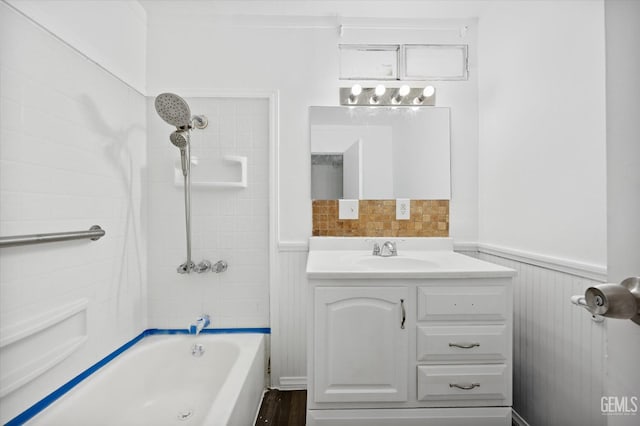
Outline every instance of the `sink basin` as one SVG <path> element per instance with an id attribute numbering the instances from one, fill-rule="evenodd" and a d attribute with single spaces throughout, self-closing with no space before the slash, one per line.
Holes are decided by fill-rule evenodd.
<path id="1" fill-rule="evenodd" d="M 424 259 L 412 257 L 407 257 L 399 255 L 397 256 L 385 257 L 369 255 L 371 256 L 356 258 L 355 263 L 364 266 L 378 269 L 391 270 L 405 270 L 410 269 L 410 270 L 430 268 L 434 268 L 439 265 L 435 262 Z"/>

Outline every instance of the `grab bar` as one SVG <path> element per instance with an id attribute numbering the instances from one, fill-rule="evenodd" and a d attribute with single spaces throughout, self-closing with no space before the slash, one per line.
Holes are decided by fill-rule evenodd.
<path id="1" fill-rule="evenodd" d="M 35 234 L 4 237 L 0 237 L 0 248 L 24 245 L 63 241 L 88 238 L 95 241 L 105 235 L 105 231 L 98 225 L 94 225 L 87 231 L 65 232 L 41 234 Z"/>

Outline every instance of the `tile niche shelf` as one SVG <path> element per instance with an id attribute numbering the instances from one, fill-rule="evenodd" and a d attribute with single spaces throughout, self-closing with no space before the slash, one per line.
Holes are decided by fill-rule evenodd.
<path id="1" fill-rule="evenodd" d="M 192 180 L 191 186 L 195 187 L 212 188 L 247 188 L 247 156 L 226 155 L 221 158 L 228 162 L 240 164 L 240 180 L 236 181 L 206 181 L 208 180 L 196 181 Z M 174 185 L 177 187 L 184 187 L 184 181 L 181 167 L 179 163 L 174 168 Z M 192 171 L 197 167 L 199 162 L 192 157 L 191 166 Z"/>

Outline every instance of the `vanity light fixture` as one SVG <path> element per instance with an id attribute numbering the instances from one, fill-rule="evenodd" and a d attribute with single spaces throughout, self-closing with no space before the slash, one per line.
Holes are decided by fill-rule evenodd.
<path id="1" fill-rule="evenodd" d="M 380 102 L 380 98 L 385 94 L 386 90 L 385 86 L 381 84 L 378 84 L 375 89 L 373 96 L 369 99 L 369 103 L 374 105 L 378 105 Z"/>
<path id="2" fill-rule="evenodd" d="M 349 96 L 348 99 L 349 104 L 354 104 L 358 101 L 358 97 L 362 92 L 362 86 L 358 84 L 356 84 L 351 87 L 351 91 Z"/>
<path id="3" fill-rule="evenodd" d="M 416 97 L 413 102 L 414 104 L 419 105 L 423 104 L 427 98 L 432 98 L 435 94 L 435 89 L 434 87 L 429 85 L 425 87 L 420 95 L 421 96 Z"/>
<path id="4" fill-rule="evenodd" d="M 358 84 L 356 84 L 351 87 L 344 87 L 339 89 L 340 105 L 351 106 L 367 106 L 371 107 L 382 106 L 435 106 L 435 87 L 430 85 L 425 87 L 411 87 L 407 85 L 402 85 L 398 87 L 387 89 L 384 85 L 380 84 L 375 87 L 363 87 Z"/>
<path id="5" fill-rule="evenodd" d="M 396 95 L 391 100 L 394 105 L 400 104 L 401 103 L 403 98 L 409 94 L 411 89 L 408 85 L 403 85 L 396 91 Z"/>

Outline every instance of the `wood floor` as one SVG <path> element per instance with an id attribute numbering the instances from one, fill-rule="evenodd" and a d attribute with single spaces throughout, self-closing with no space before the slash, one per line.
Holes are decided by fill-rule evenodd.
<path id="1" fill-rule="evenodd" d="M 255 426 L 273 425 L 274 426 L 304 426 L 306 421 L 306 391 L 282 391 L 271 389 L 265 393 Z"/>
<path id="2" fill-rule="evenodd" d="M 263 399 L 255 426 L 273 425 L 278 426 L 304 426 L 306 422 L 306 391 L 282 391 L 271 389 L 266 392 Z M 512 426 L 518 426 L 517 422 L 513 421 Z"/>

